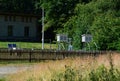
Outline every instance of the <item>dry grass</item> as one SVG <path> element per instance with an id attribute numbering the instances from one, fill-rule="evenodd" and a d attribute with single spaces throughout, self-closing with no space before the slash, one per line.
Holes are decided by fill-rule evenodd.
<path id="1" fill-rule="evenodd" d="M 7 81 L 50 81 L 50 78 L 53 76 L 51 75 L 57 73 L 55 72 L 60 72 L 65 70 L 65 65 L 77 68 L 84 72 L 91 71 L 89 70 L 94 69 L 103 64 L 107 67 L 111 66 L 110 65 L 109 63 L 110 61 L 109 57 L 110 53 L 102 55 L 100 55 L 96 57 L 89 56 L 85 56 L 74 58 L 70 58 L 63 60 L 51 61 L 36 63 L 32 65 L 32 68 L 30 68 L 25 71 L 21 71 L 15 74 L 11 75 L 10 74 L 7 78 Z M 114 53 L 113 55 L 112 53 L 112 58 L 114 66 L 115 67 L 119 67 L 120 65 L 120 54 L 118 53 Z"/>

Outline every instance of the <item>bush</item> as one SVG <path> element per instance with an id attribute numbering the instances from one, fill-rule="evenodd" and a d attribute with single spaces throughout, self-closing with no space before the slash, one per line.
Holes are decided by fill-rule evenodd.
<path id="1" fill-rule="evenodd" d="M 4 78 L 0 78 L 0 81 L 6 81 L 6 79 Z"/>
<path id="2" fill-rule="evenodd" d="M 120 81 L 120 71 L 117 69 L 110 69 L 112 68 L 108 69 L 106 67 L 102 66 L 101 66 L 95 70 L 91 71 L 89 75 L 90 79 L 90 81 Z"/>
<path id="3" fill-rule="evenodd" d="M 70 66 L 65 66 L 65 71 L 56 75 L 53 75 L 53 79 L 52 77 L 51 81 L 81 81 L 81 76 L 79 76 L 79 70 L 78 72 L 75 68 L 71 68 Z"/>
<path id="4" fill-rule="evenodd" d="M 71 66 L 65 66 L 65 71 L 56 75 L 53 75 L 53 79 L 52 77 L 51 81 L 120 81 L 120 71 L 118 69 L 114 69 L 112 65 L 109 69 L 107 68 L 103 65 L 100 66 L 96 69 L 95 70 L 91 70 L 89 73 L 89 75 L 83 74 L 85 75 L 82 74 L 81 76 L 80 71 L 79 71 L 74 68 L 69 67 Z M 87 77 L 88 75 L 88 78 L 83 78 L 86 77 Z"/>

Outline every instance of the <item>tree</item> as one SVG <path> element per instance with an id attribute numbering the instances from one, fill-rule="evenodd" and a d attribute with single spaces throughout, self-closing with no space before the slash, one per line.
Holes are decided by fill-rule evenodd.
<path id="1" fill-rule="evenodd" d="M 73 39 L 73 47 L 76 49 L 81 49 L 82 48 L 82 44 L 81 39 L 82 41 L 81 35 L 84 34 L 88 34 L 91 32 L 89 31 L 92 24 L 92 22 L 94 18 L 93 12 L 94 10 L 92 8 L 93 3 L 89 4 L 90 5 L 86 4 L 81 4 L 81 3 L 77 5 L 75 9 L 75 14 L 76 12 L 75 16 L 74 16 L 68 21 L 67 22 L 64 26 L 64 28 L 66 31 L 67 32 L 68 30 L 69 37 L 70 35 Z"/>
<path id="2" fill-rule="evenodd" d="M 41 2 L 40 6 L 43 7 L 44 7 L 45 11 L 45 20 L 46 18 L 45 23 L 46 21 L 45 26 L 46 29 L 50 27 L 54 27 L 55 30 L 59 30 L 59 28 L 62 29 L 63 27 L 63 25 L 69 18 L 71 16 L 75 13 L 73 13 L 74 8 L 79 1 L 80 0 L 41 0 Z"/>
<path id="3" fill-rule="evenodd" d="M 102 14 L 96 17 L 94 22 L 91 28 L 91 32 L 94 37 L 94 42 L 95 40 L 97 44 L 100 48 L 100 50 L 109 50 L 109 49 L 113 50 L 117 50 L 117 42 L 119 41 L 120 35 L 119 30 L 120 32 L 120 26 L 119 28 L 120 24 L 119 25 L 120 22 L 118 18 L 114 16 L 109 13 L 105 14 L 107 15 L 103 14 Z"/>
<path id="4" fill-rule="evenodd" d="M 94 38 L 93 39 L 97 44 L 98 45 L 100 50 L 117 50 L 118 48 L 118 43 L 120 35 L 120 33 L 117 31 L 120 30 L 119 25 L 120 27 L 119 20 L 120 14 L 118 13 L 118 9 L 116 8 L 117 4 L 116 1 L 112 0 L 98 0 L 97 2 L 96 0 L 95 8 L 95 12 L 93 12 L 97 15 L 94 18 L 93 25 L 92 23 L 91 29 L 92 31 L 91 32 Z"/>
<path id="5" fill-rule="evenodd" d="M 92 34 L 93 38 L 93 41 L 96 42 L 99 47 L 100 50 L 117 50 L 119 47 L 120 49 L 119 39 L 120 41 L 120 33 L 118 32 L 120 29 L 119 18 L 120 20 L 120 10 L 116 7 L 120 7 L 119 6 L 117 2 L 113 0 L 94 0 L 90 2 L 85 4 L 80 3 L 76 6 L 75 11 L 75 15 L 68 20 L 66 24 L 65 22 L 64 28 L 73 39 L 73 44 L 76 49 L 80 49 L 82 47 L 81 40 L 81 35 L 84 34 L 88 33 Z M 91 44 L 92 46 L 93 48 L 93 44 Z M 119 2 L 118 0 L 117 1 L 118 2 Z"/>

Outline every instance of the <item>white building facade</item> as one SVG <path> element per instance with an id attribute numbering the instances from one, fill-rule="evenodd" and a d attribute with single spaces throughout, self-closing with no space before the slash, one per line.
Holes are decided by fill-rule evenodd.
<path id="1" fill-rule="evenodd" d="M 5 40 L 9 41 L 10 40 L 17 41 L 15 40 L 20 41 L 18 40 L 22 41 L 26 40 L 27 41 L 31 41 L 38 40 L 38 32 L 39 34 L 38 29 L 38 22 L 39 16 L 38 16 L 31 14 L 17 14 L 13 13 L 15 14 L 11 13 L 13 14 L 9 13 L 0 13 L 0 40 Z"/>

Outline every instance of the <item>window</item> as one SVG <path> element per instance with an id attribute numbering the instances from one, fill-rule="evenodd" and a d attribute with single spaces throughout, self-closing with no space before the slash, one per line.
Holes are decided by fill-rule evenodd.
<path id="1" fill-rule="evenodd" d="M 27 26 L 25 27 L 24 28 L 24 35 L 25 37 L 29 37 L 29 27 Z"/>
<path id="2" fill-rule="evenodd" d="M 13 36 L 13 27 L 14 26 L 10 25 L 8 27 L 8 36 Z"/>
<path id="3" fill-rule="evenodd" d="M 12 21 L 12 16 L 9 16 L 9 21 Z"/>
<path id="4" fill-rule="evenodd" d="M 29 21 L 30 22 L 32 22 L 32 18 L 30 16 Z"/>
<path id="5" fill-rule="evenodd" d="M 29 22 L 29 18 L 27 16 L 26 18 L 26 22 Z"/>
<path id="6" fill-rule="evenodd" d="M 21 21 L 24 22 L 28 23 L 31 22 L 32 22 L 32 18 L 30 17 L 21 17 Z"/>
<path id="7" fill-rule="evenodd" d="M 24 17 L 21 17 L 21 21 L 24 22 Z"/>
<path id="8" fill-rule="evenodd" d="M 8 16 L 4 16 L 4 20 L 7 21 L 8 21 Z"/>
<path id="9" fill-rule="evenodd" d="M 4 20 L 7 21 L 16 21 L 16 16 L 4 16 Z"/>
<path id="10" fill-rule="evenodd" d="M 16 21 L 16 16 L 13 16 L 13 21 Z"/>

